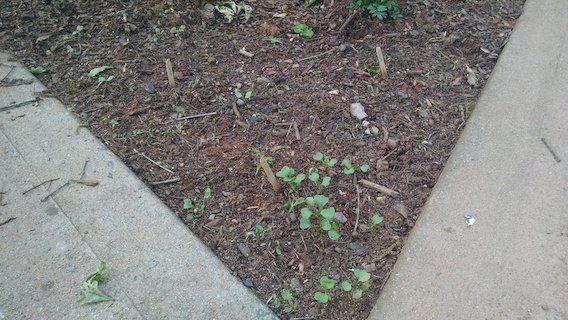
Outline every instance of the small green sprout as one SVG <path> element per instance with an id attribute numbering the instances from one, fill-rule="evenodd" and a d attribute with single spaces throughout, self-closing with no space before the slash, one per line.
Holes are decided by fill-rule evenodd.
<path id="1" fill-rule="evenodd" d="M 284 300 L 287 301 L 288 305 L 285 307 L 284 312 L 286 313 L 290 313 L 294 308 L 294 304 L 290 290 L 285 290 L 283 291 L 282 291 L 281 295 Z"/>
<path id="2" fill-rule="evenodd" d="M 297 175 L 295 175 L 295 171 L 294 169 L 287 166 L 284 166 L 280 171 L 276 173 L 276 176 L 282 178 L 283 180 L 289 184 L 292 189 L 292 190 L 296 190 L 297 186 L 304 180 L 305 180 L 305 174 L 301 173 Z"/>
<path id="3" fill-rule="evenodd" d="M 271 43 L 275 44 L 279 43 L 277 44 L 282 44 L 282 40 L 279 38 L 272 36 L 268 36 L 263 40 L 265 40 Z"/>
<path id="4" fill-rule="evenodd" d="M 320 283 L 324 291 L 322 292 L 319 291 L 315 293 L 314 298 L 316 300 L 321 302 L 325 304 L 329 301 L 329 291 L 333 288 L 335 284 L 335 280 L 330 279 L 326 276 L 322 276 L 320 279 Z"/>
<path id="5" fill-rule="evenodd" d="M 324 156 L 321 152 L 317 152 L 313 157 L 314 160 L 317 161 L 322 162 L 325 168 L 326 167 L 332 167 L 337 163 L 337 159 L 328 157 L 329 156 Z"/>
<path id="6" fill-rule="evenodd" d="M 181 27 L 175 28 L 177 27 L 172 27 L 170 30 L 171 33 L 176 35 L 180 35 L 184 33 L 186 29 L 186 26 L 184 25 L 179 26 Z"/>
<path id="7" fill-rule="evenodd" d="M 322 195 L 317 195 L 315 196 L 306 198 L 305 202 L 308 206 L 301 209 L 300 228 L 305 229 L 312 228 L 317 231 L 322 230 L 327 231 L 328 237 L 334 241 L 339 239 L 340 235 L 337 231 L 337 224 L 333 220 L 335 213 L 335 207 L 324 208 L 330 199 Z M 312 224 L 310 219 L 314 216 L 318 217 L 321 219 L 318 225 Z"/>
<path id="8" fill-rule="evenodd" d="M 286 203 L 284 207 L 287 209 L 292 210 L 297 206 L 305 203 L 305 198 L 301 197 L 296 197 L 295 195 L 291 195 L 292 199 L 288 202 Z"/>
<path id="9" fill-rule="evenodd" d="M 260 225 L 256 225 L 254 231 L 252 231 L 252 234 L 256 241 L 260 241 L 264 234 L 264 228 Z"/>
<path id="10" fill-rule="evenodd" d="M 30 73 L 32 73 L 34 75 L 38 75 L 44 73 L 46 70 L 41 66 L 37 66 L 39 67 L 33 67 L 29 69 Z"/>
<path id="11" fill-rule="evenodd" d="M 329 176 L 323 177 L 321 181 L 320 180 L 320 176 L 317 169 L 315 168 L 310 168 L 309 170 L 309 174 L 308 178 L 317 185 L 319 194 L 324 189 L 322 188 L 329 186 L 331 179 Z"/>
<path id="12" fill-rule="evenodd" d="M 109 119 L 109 125 L 112 127 L 110 128 L 115 128 L 119 123 L 120 122 L 116 119 L 111 119 L 110 121 Z"/>
<path id="13" fill-rule="evenodd" d="M 112 68 L 111 66 L 103 66 L 99 67 L 93 68 L 88 74 L 89 79 L 90 78 L 94 77 L 98 75 L 102 72 L 109 69 L 113 69 Z"/>
<path id="14" fill-rule="evenodd" d="M 342 165 L 346 168 L 344 168 L 344 172 L 346 175 L 350 175 L 354 173 L 357 169 L 357 167 L 353 165 L 349 159 L 347 158 L 346 158 L 342 161 Z M 369 169 L 369 165 L 365 164 L 358 168 L 358 169 L 363 172 L 367 172 Z"/>
<path id="15" fill-rule="evenodd" d="M 282 253 L 281 245 L 279 240 L 274 240 L 275 246 L 275 252 L 279 255 L 283 254 Z"/>
<path id="16" fill-rule="evenodd" d="M 76 30 L 72 32 L 72 36 L 80 35 L 83 30 L 84 30 L 84 26 L 80 25 L 79 24 L 76 28 Z"/>
<path id="17" fill-rule="evenodd" d="M 382 217 L 377 214 L 376 214 L 372 217 L 371 221 L 372 220 L 370 225 L 366 224 L 361 224 L 360 227 L 362 231 L 366 231 L 371 229 L 375 226 L 381 223 L 382 223 L 383 219 L 383 217 Z"/>
<path id="18" fill-rule="evenodd" d="M 317 0 L 307 0 L 306 3 L 306 7 L 309 7 L 313 5 Z"/>
<path id="19" fill-rule="evenodd" d="M 310 38 L 312 38 L 314 34 L 313 30 L 305 24 L 295 21 L 294 22 L 292 28 L 293 31 L 303 37 Z"/>
<path id="20" fill-rule="evenodd" d="M 250 19 L 254 10 L 252 7 L 241 2 L 241 3 L 237 4 L 233 1 L 229 2 L 225 2 L 223 5 L 214 7 L 216 11 L 223 15 L 225 19 L 227 19 L 228 23 L 231 23 L 235 16 L 239 16 L 245 23 Z"/>
<path id="21" fill-rule="evenodd" d="M 252 95 L 252 91 L 248 90 L 250 91 L 247 91 L 244 95 L 239 91 L 235 91 L 235 96 L 240 99 L 244 98 L 245 99 L 250 99 Z"/>
<path id="22" fill-rule="evenodd" d="M 135 129 L 132 131 L 132 135 L 134 136 L 138 136 L 143 134 L 143 130 L 139 129 Z"/>
<path id="23" fill-rule="evenodd" d="M 211 190 L 209 187 L 205 189 L 204 195 L 202 203 L 194 204 L 192 200 L 188 198 L 184 199 L 183 205 L 183 209 L 193 209 L 195 213 L 199 214 L 200 217 L 203 213 L 204 213 L 206 200 L 207 201 L 211 196 Z M 190 214 L 186 219 L 191 222 L 193 221 L 193 214 L 189 219 Z"/>
<path id="24" fill-rule="evenodd" d="M 174 109 L 175 112 L 179 114 L 183 114 L 183 113 L 187 112 L 187 108 L 184 106 L 176 106 Z"/>
<path id="25" fill-rule="evenodd" d="M 105 82 L 109 82 L 113 80 L 114 78 L 115 77 L 111 75 L 111 76 L 108 77 L 108 78 L 101 76 L 98 78 L 98 81 L 100 84 Z"/>
<path id="26" fill-rule="evenodd" d="M 369 273 L 365 270 L 355 268 L 352 270 L 355 275 L 358 278 L 352 282 L 347 281 L 343 281 L 341 284 L 342 289 L 346 292 L 350 292 L 353 288 L 357 288 L 353 292 L 353 298 L 358 299 L 362 298 L 362 293 L 370 289 L 370 285 L 369 281 L 371 277 Z"/>

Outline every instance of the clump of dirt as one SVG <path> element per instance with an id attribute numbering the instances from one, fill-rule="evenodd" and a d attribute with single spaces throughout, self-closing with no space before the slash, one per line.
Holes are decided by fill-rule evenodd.
<path id="1" fill-rule="evenodd" d="M 347 9 L 347 1 L 325 1 L 308 8 L 303 3 L 277 0 L 248 2 L 254 10 L 248 23 L 237 16 L 230 24 L 206 5 L 204 10 L 182 1 L 20 1 L 6 0 L 0 13 L 0 45 L 16 55 L 29 67 L 42 67 L 46 71 L 38 76 L 50 91 L 42 93 L 56 95 L 172 209 L 200 237 L 236 275 L 283 318 L 366 319 L 390 273 L 405 240 L 455 144 L 521 10 L 521 3 L 512 0 L 450 1 L 398 1 L 404 18 L 393 22 L 382 22 L 357 14 L 341 29 L 353 12 Z M 302 204 L 290 209 L 284 205 L 297 198 L 311 197 L 323 193 L 329 200 L 325 207 L 340 213 L 327 229 L 336 224 L 340 239 L 332 241 L 325 230 L 300 229 Z M 284 192 L 275 192 L 259 162 L 262 157 L 276 174 L 285 165 L 309 176 L 316 169 L 321 179 L 331 177 L 330 184 L 321 188 L 307 177 L 294 189 L 279 178 Z M 340 281 L 354 281 L 353 268 L 369 271 L 369 287 L 359 300 L 341 289 Z M 326 305 L 313 299 L 315 293 L 322 290 L 319 280 L 324 276 L 336 281 Z M 301 37 L 291 30 L 294 21 L 304 23 L 315 31 L 312 38 Z M 184 208 L 185 198 L 202 205 L 206 187 L 212 190 L 202 212 Z M 367 116 L 363 121 L 351 114 L 351 103 L 361 103 Z M 294 308 L 287 314 L 281 294 L 285 289 L 291 292 Z M 339 162 L 332 168 L 312 158 L 318 152 Z M 352 174 L 345 174 L 342 161 L 347 158 L 358 169 Z M 380 74 L 379 47 L 389 72 L 385 78 Z M 103 66 L 113 67 L 89 78 L 90 70 Z M 383 221 L 373 226 L 373 216 L 381 216 Z M 266 41 L 267 35 L 282 41 Z M 171 63 L 170 79 L 166 64 Z"/>

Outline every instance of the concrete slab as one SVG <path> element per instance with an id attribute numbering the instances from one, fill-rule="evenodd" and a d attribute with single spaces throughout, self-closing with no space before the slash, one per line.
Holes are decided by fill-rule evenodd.
<path id="1" fill-rule="evenodd" d="M 113 154 L 85 129 L 77 131 L 78 121 L 55 99 L 43 98 L 38 102 L 0 112 L 0 163 L 3 173 L 0 177 L 0 187 L 6 206 L 0 206 L 0 222 L 12 217 L 17 219 L 0 226 L 0 282 L 4 292 L 0 297 L 0 319 L 44 318 L 63 319 L 277 319 L 273 313 L 222 264 L 140 180 Z M 35 99 L 33 92 L 44 90 L 43 86 L 23 68 L 8 59 L 8 55 L 0 53 L 0 78 L 34 80 L 31 84 L 0 88 L 0 107 Z M 85 306 L 76 305 L 83 280 L 97 269 L 100 260 L 107 261 L 108 282 L 101 285 L 106 293 L 116 298 L 116 302 Z M 84 168 L 87 179 L 96 179 L 100 184 L 92 187 L 67 181 L 80 178 Z M 22 192 L 44 181 L 56 178 L 60 179 L 24 195 Z M 61 189 L 52 196 L 46 197 L 63 184 Z"/>
<path id="2" fill-rule="evenodd" d="M 519 19 L 467 126 L 427 203 L 370 317 L 375 319 L 568 319 L 568 145 L 566 141 L 568 134 L 568 3 L 564 0 L 528 0 L 523 14 Z M 472 215 L 476 220 L 475 224 L 467 227 L 464 215 Z"/>

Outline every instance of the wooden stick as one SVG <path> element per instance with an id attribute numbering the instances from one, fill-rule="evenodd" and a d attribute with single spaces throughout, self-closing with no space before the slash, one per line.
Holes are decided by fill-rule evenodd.
<path id="1" fill-rule="evenodd" d="M 251 58 L 255 55 L 254 54 L 246 51 L 245 48 L 241 48 L 239 51 L 239 53 L 247 57 Z"/>
<path id="2" fill-rule="evenodd" d="M 138 154 L 142 156 L 157 166 L 161 168 L 170 173 L 174 173 L 172 171 L 164 166 L 153 160 L 144 154 L 139 152 L 134 148 L 132 149 Z"/>
<path id="3" fill-rule="evenodd" d="M 159 185 L 173 183 L 181 180 L 179 179 L 181 178 L 176 178 L 178 177 L 166 180 L 153 182 L 149 182 L 149 185 Z"/>
<path id="4" fill-rule="evenodd" d="M 41 202 L 45 202 L 49 197 L 53 195 L 61 189 L 69 184 L 69 181 L 66 182 L 66 183 L 62 185 L 52 192 L 42 199 Z"/>
<path id="5" fill-rule="evenodd" d="M 266 174 L 267 178 L 275 191 L 278 193 L 280 193 L 282 189 L 270 166 L 266 160 L 264 156 L 261 155 L 259 160 L 265 174 Z"/>
<path id="6" fill-rule="evenodd" d="M 347 19 L 344 24 L 340 27 L 339 32 L 341 33 L 353 19 L 359 12 L 359 10 L 355 10 Z"/>
<path id="7" fill-rule="evenodd" d="M 359 181 L 363 186 L 374 189 L 380 192 L 393 197 L 399 195 L 399 192 L 393 190 L 381 185 L 372 182 L 367 180 L 361 179 L 363 180 L 359 180 Z"/>
<path id="8" fill-rule="evenodd" d="M 56 179 L 51 179 L 43 182 L 27 190 L 22 193 L 24 195 L 33 190 L 47 183 L 49 183 L 60 179 L 58 178 L 54 178 Z"/>
<path id="9" fill-rule="evenodd" d="M 382 76 L 386 79 L 388 74 L 387 73 L 386 65 L 384 59 L 381 48 L 380 47 L 376 47 L 376 53 L 379 63 L 381 71 Z"/>
<path id="10" fill-rule="evenodd" d="M 174 88 L 176 84 L 175 81 L 172 65 L 170 59 L 166 59 L 165 61 L 168 80 L 170 87 Z"/>
<path id="11" fill-rule="evenodd" d="M 216 112 L 209 112 L 211 113 L 206 113 L 194 115 L 184 117 L 176 119 L 178 120 L 182 120 L 191 119 L 195 118 L 208 116 L 212 115 L 216 115 L 218 113 Z"/>

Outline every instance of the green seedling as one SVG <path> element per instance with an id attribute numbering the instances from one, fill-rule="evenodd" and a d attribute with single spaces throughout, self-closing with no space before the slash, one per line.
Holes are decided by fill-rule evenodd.
<path id="1" fill-rule="evenodd" d="M 291 195 L 291 199 L 292 198 L 289 202 L 286 203 L 284 207 L 287 209 L 292 210 L 297 206 L 305 203 L 305 198 L 301 197 L 296 197 L 295 195 Z"/>
<path id="2" fill-rule="evenodd" d="M 113 69 L 112 68 L 111 66 L 103 66 L 99 67 L 93 68 L 88 74 L 89 79 L 90 78 L 94 77 L 98 75 L 102 72 L 109 69 Z"/>
<path id="3" fill-rule="evenodd" d="M 151 43 L 156 43 L 158 40 L 157 36 L 163 34 L 163 29 L 162 31 L 159 27 L 155 27 L 157 28 L 154 28 L 154 35 L 150 37 L 148 41 Z"/>
<path id="4" fill-rule="evenodd" d="M 235 16 L 240 17 L 246 24 L 251 17 L 254 10 L 252 7 L 241 2 L 237 4 L 233 1 L 229 2 L 225 2 L 223 5 L 214 7 L 216 11 L 223 15 L 225 19 L 227 19 L 228 23 L 232 22 Z"/>
<path id="5" fill-rule="evenodd" d="M 295 21 L 294 22 L 292 28 L 293 31 L 303 37 L 310 38 L 312 38 L 314 34 L 313 30 L 305 24 Z"/>
<path id="6" fill-rule="evenodd" d="M 292 190 L 296 190 L 297 186 L 304 180 L 305 180 L 306 175 L 301 173 L 297 175 L 295 175 L 295 171 L 294 169 L 287 166 L 284 166 L 280 171 L 276 173 L 276 176 L 281 178 L 286 182 L 289 184 L 292 189 Z"/>
<path id="7" fill-rule="evenodd" d="M 376 97 L 380 95 L 380 89 L 379 87 L 375 87 L 371 85 L 369 86 L 370 88 L 370 92 L 371 96 Z"/>
<path id="8" fill-rule="evenodd" d="M 194 204 L 192 200 L 188 198 L 184 199 L 183 206 L 184 209 L 193 209 L 196 214 L 197 212 L 198 216 L 200 216 L 204 213 L 206 200 L 207 201 L 211 196 L 211 190 L 210 188 L 206 188 L 204 194 L 203 200 L 202 203 Z M 189 221 L 192 222 L 194 219 L 193 215 L 189 215 L 185 218 Z M 189 218 L 187 217 L 192 216 Z"/>
<path id="9" fill-rule="evenodd" d="M 233 232 L 235 228 L 231 226 L 230 227 L 222 226 L 221 229 L 221 231 L 229 233 L 232 233 Z"/>
<path id="10" fill-rule="evenodd" d="M 29 69 L 30 73 L 32 73 L 34 75 L 38 75 L 44 73 L 46 70 L 41 66 L 37 66 L 39 67 L 33 67 Z"/>
<path id="11" fill-rule="evenodd" d="M 331 178 L 328 176 L 323 177 L 321 181 L 320 180 L 320 176 L 317 169 L 315 168 L 310 168 L 309 170 L 309 174 L 308 178 L 317 185 L 319 194 L 324 189 L 322 188 L 329 186 L 330 182 L 331 182 Z"/>
<path id="12" fill-rule="evenodd" d="M 279 38 L 272 36 L 267 36 L 267 37 L 263 39 L 271 43 L 275 44 L 279 43 L 277 44 L 282 44 L 282 40 Z"/>
<path id="13" fill-rule="evenodd" d="M 143 134 L 143 130 L 139 129 L 135 129 L 132 131 L 132 135 L 134 136 L 138 136 Z"/>
<path id="14" fill-rule="evenodd" d="M 361 224 L 360 227 L 362 231 L 366 231 L 371 229 L 375 226 L 381 223 L 382 223 L 383 219 L 383 217 L 382 217 L 377 214 L 373 215 L 373 216 L 371 220 L 371 224 Z"/>
<path id="15" fill-rule="evenodd" d="M 363 172 L 367 172 L 369 169 L 369 165 L 365 164 L 358 168 L 352 164 L 350 160 L 347 158 L 346 158 L 342 161 L 342 165 L 344 166 L 344 172 L 346 175 L 350 175 L 354 173 L 358 169 Z"/>
<path id="16" fill-rule="evenodd" d="M 373 73 L 381 75 L 381 67 L 379 65 L 375 65 L 367 64 L 365 66 L 365 70 L 370 74 L 372 75 Z"/>
<path id="17" fill-rule="evenodd" d="M 320 279 L 320 283 L 323 289 L 323 293 L 319 291 L 315 293 L 314 298 L 316 300 L 321 302 L 325 304 L 329 301 L 329 291 L 333 288 L 335 284 L 335 280 L 330 279 L 326 276 L 322 276 Z"/>
<path id="18" fill-rule="evenodd" d="M 172 27 L 170 30 L 171 33 L 176 35 L 180 35 L 184 33 L 186 29 L 186 26 L 184 25 L 180 25 L 182 26 L 175 28 L 177 27 Z"/>
<path id="19" fill-rule="evenodd" d="M 307 0 L 306 3 L 306 7 L 309 7 L 313 5 L 317 0 Z"/>
<path id="20" fill-rule="evenodd" d="M 250 99 L 252 95 L 252 91 L 248 90 L 244 95 L 239 91 L 235 91 L 235 96 L 240 99 Z"/>
<path id="21" fill-rule="evenodd" d="M 111 75 L 107 78 L 102 76 L 101 75 L 98 79 L 99 84 L 106 82 L 109 82 L 113 80 L 114 78 L 115 77 Z"/>
<path id="22" fill-rule="evenodd" d="M 286 313 L 290 313 L 294 308 L 294 304 L 290 290 L 283 290 L 281 294 L 282 299 L 283 299 L 287 302 L 287 306 L 284 308 L 284 312 Z"/>
<path id="23" fill-rule="evenodd" d="M 380 20 L 395 20 L 401 18 L 402 16 L 399 9 L 397 0 L 351 0 L 348 7 L 351 8 L 359 8 L 366 12 L 371 16 L 376 18 Z"/>
<path id="24" fill-rule="evenodd" d="M 110 128 L 115 128 L 119 123 L 120 122 L 116 119 L 111 119 L 110 121 L 109 119 L 109 125 L 112 127 Z"/>
<path id="25" fill-rule="evenodd" d="M 84 30 L 84 26 L 80 25 L 79 24 L 76 28 L 76 30 L 72 32 L 72 36 L 76 36 L 82 34 L 80 33 Z"/>
<path id="26" fill-rule="evenodd" d="M 275 246 L 275 252 L 279 255 L 283 254 L 282 253 L 281 245 L 279 240 L 274 240 Z"/>
<path id="27" fill-rule="evenodd" d="M 365 291 L 369 290 L 370 286 L 369 281 L 371 277 L 369 273 L 365 270 L 355 268 L 352 270 L 355 275 L 357 279 L 351 282 L 347 281 L 343 281 L 341 284 L 342 289 L 346 292 L 352 291 L 354 288 L 353 295 L 353 299 L 360 299 Z"/>
<path id="28" fill-rule="evenodd" d="M 254 231 L 252 231 L 252 234 L 256 241 L 260 241 L 264 234 L 264 228 L 260 225 L 256 225 Z"/>
<path id="29" fill-rule="evenodd" d="M 275 308 L 279 308 L 281 305 L 280 299 L 279 299 L 277 294 L 275 293 L 271 296 L 270 301 Z"/>
<path id="30" fill-rule="evenodd" d="M 183 113 L 187 112 L 187 108 L 184 106 L 176 106 L 174 109 L 175 112 L 179 114 L 183 114 Z"/>
<path id="31" fill-rule="evenodd" d="M 327 232 L 329 238 L 334 241 L 339 239 L 340 235 L 337 231 L 337 225 L 333 220 L 335 213 L 335 208 L 333 207 L 324 208 L 330 199 L 322 195 L 317 195 L 315 196 L 306 198 L 306 203 L 308 206 L 301 209 L 300 228 L 306 230 L 304 229 L 312 228 L 317 231 L 323 230 Z M 319 220 L 319 224 L 312 224 L 311 222 L 312 216 Z"/>
<path id="32" fill-rule="evenodd" d="M 329 156 L 324 156 L 321 152 L 317 152 L 313 157 L 314 160 L 316 161 L 323 162 L 321 163 L 325 166 L 323 167 L 332 167 L 337 163 L 337 159 L 328 157 Z"/>
<path id="33" fill-rule="evenodd" d="M 97 271 L 88 277 L 83 284 L 82 289 L 82 296 L 78 303 L 82 305 L 87 304 L 92 304 L 101 302 L 114 300 L 115 299 L 101 292 L 98 288 L 98 284 L 106 279 L 106 261 L 101 261 L 100 265 Z"/>

